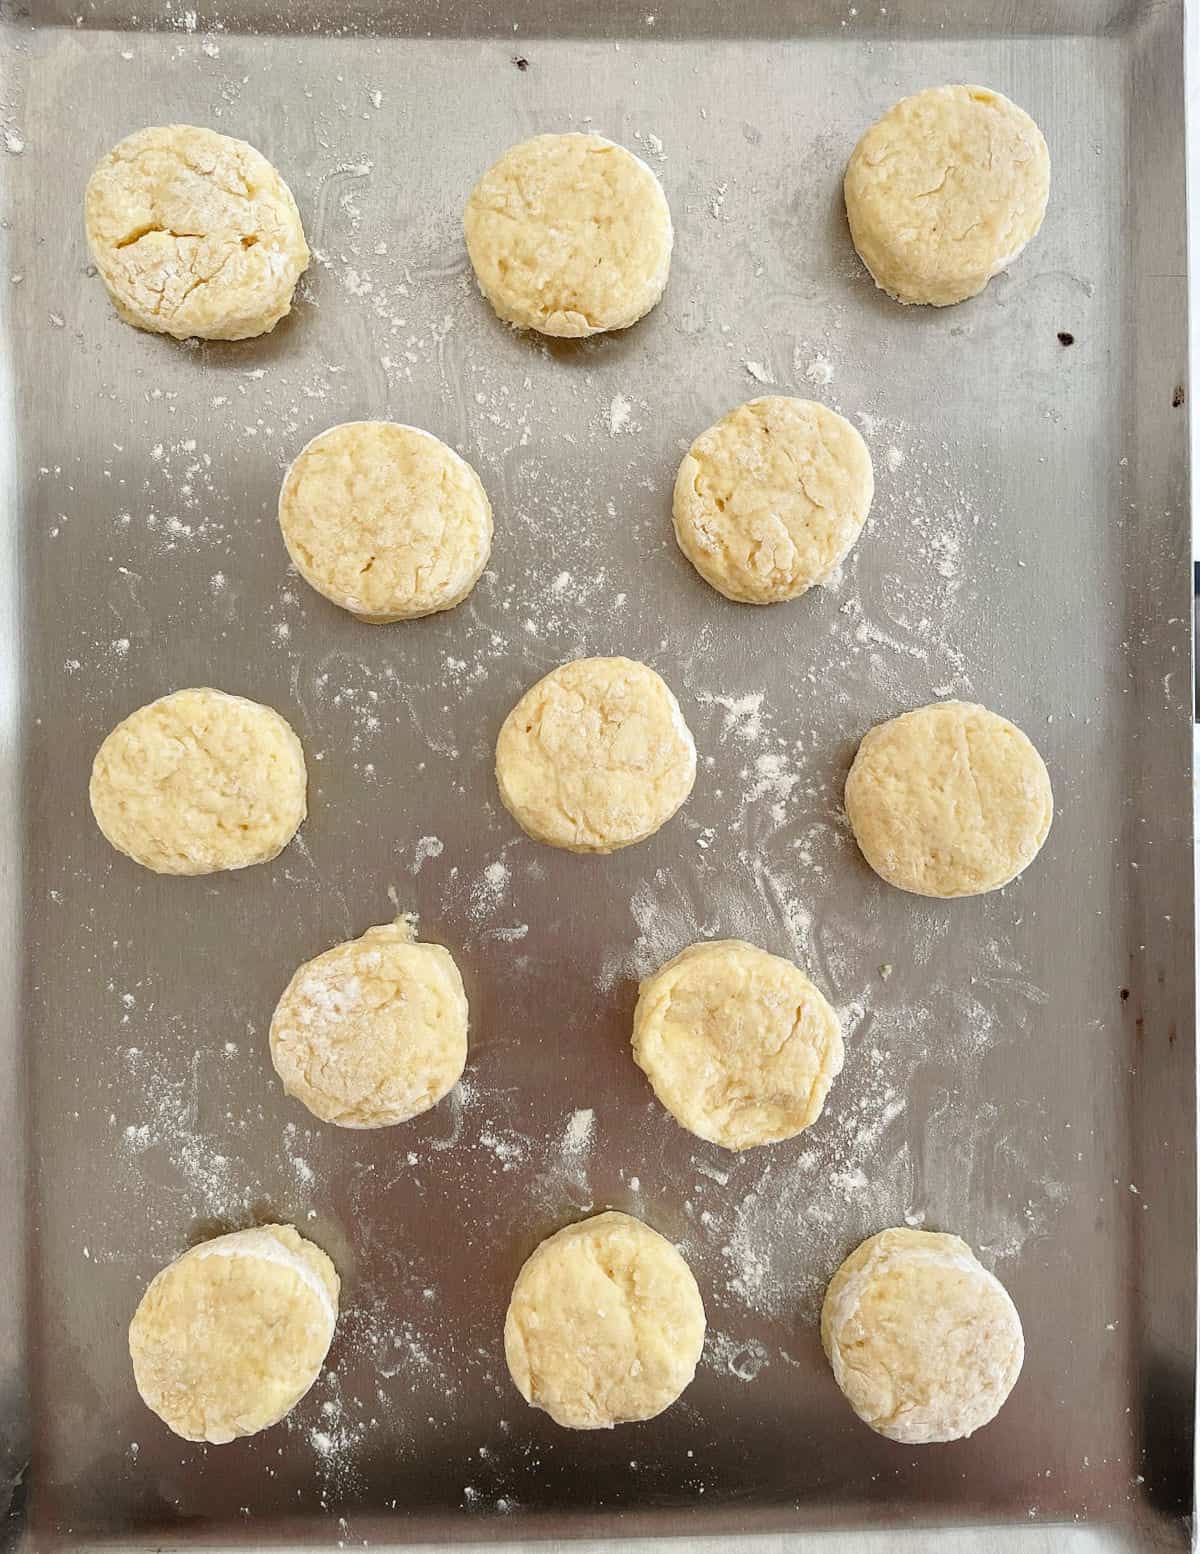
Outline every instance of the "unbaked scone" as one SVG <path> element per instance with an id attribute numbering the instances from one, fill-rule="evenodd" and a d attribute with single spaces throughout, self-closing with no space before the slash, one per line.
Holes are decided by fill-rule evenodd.
<path id="1" fill-rule="evenodd" d="M 455 451 L 428 432 L 394 422 L 362 421 L 339 424 L 319 434 L 302 449 L 285 475 L 278 500 L 279 523 L 289 555 L 304 579 L 322 595 L 366 622 L 381 623 L 418 618 L 454 607 L 470 593 L 488 561 L 493 529 L 492 510 L 477 473 Z"/>
<path id="2" fill-rule="evenodd" d="M 179 124 L 141 129 L 118 143 L 95 167 L 85 193 L 85 229 L 92 258 L 122 319 L 138 328 L 179 338 L 237 340 L 268 333 L 290 309 L 294 289 L 310 258 L 296 202 L 280 175 L 254 146 L 209 129 Z"/>
<path id="3" fill-rule="evenodd" d="M 498 315 L 509 323 L 557 337 L 578 337 L 630 327 L 657 303 L 667 282 L 673 241 L 671 217 L 662 187 L 651 169 L 628 150 L 592 133 L 543 134 L 511 147 L 481 178 L 468 199 L 464 217 L 466 244 L 479 284 Z"/>
<path id="4" fill-rule="evenodd" d="M 811 981 L 791 962 L 738 939 L 692 944 L 641 983 L 633 1023 L 632 1052 L 664 1107 L 690 1132 L 733 1151 L 792 1137 L 816 1121 L 843 1062 L 843 1044 L 837 1015 Z"/>
<path id="5" fill-rule="evenodd" d="M 528 690 L 505 719 L 496 746 L 496 774 L 502 801 L 524 830 L 537 840 L 581 853 L 607 853 L 648 838 L 672 817 L 691 793 L 696 771 L 695 744 L 675 698 L 663 680 L 648 666 L 622 657 L 577 659 L 555 669 Z"/>
<path id="6" fill-rule="evenodd" d="M 1046 141 L 1031 117 L 1001 94 L 972 84 L 925 89 L 897 103 L 861 137 L 850 159 L 844 179 L 845 202 L 853 243 L 877 286 L 902 303 L 954 304 L 980 293 L 992 277 L 1009 266 L 1041 228 L 1049 193 L 1050 165 Z"/>
<path id="7" fill-rule="evenodd" d="M 872 728 L 861 742 L 845 784 L 845 810 L 860 849 L 870 866 L 890 884 L 920 895 L 948 898 L 976 895 L 1004 887 L 1027 867 L 1044 843 L 1052 822 L 1053 798 L 1049 776 L 1041 756 L 1021 730 L 1006 719 L 979 705 L 947 700 L 920 708 Z"/>
<path id="8" fill-rule="evenodd" d="M 998 1280 L 980 1264 L 968 1245 L 957 1236 L 903 1228 L 885 1230 L 864 1241 L 841 1265 L 828 1286 L 821 1313 L 821 1339 L 838 1384 L 858 1416 L 881 1435 L 910 1445 L 946 1441 L 967 1437 L 994 1418 L 1018 1379 L 1024 1351 L 1021 1323 L 1013 1301 Z"/>
<path id="9" fill-rule="evenodd" d="M 505 1354 L 511 1377 L 524 1398 L 568 1429 L 594 1429 L 653 1418 L 673 1403 L 691 1382 L 702 1350 L 706 1324 L 703 1304 L 694 1278 L 682 1256 L 670 1242 L 642 1222 L 622 1213 L 606 1212 L 560 1230 L 541 1243 L 524 1264 L 514 1285 L 504 1327 Z"/>
<path id="10" fill-rule="evenodd" d="M 432 1107 L 452 1089 L 462 1074 L 467 1054 L 468 1005 L 460 973 L 449 951 L 438 944 L 416 943 L 411 919 L 401 917 L 394 923 L 370 928 L 361 938 L 338 945 L 299 967 L 279 1001 L 268 1033 L 272 1060 L 285 1089 L 320 1119 L 350 1128 L 376 1128 L 402 1122 Z"/>
<path id="11" fill-rule="evenodd" d="M 118 724 L 102 743 L 93 763 L 88 796 L 99 828 L 113 846 L 147 868 L 162 874 L 199 875 L 270 861 L 291 839 L 306 816 L 306 768 L 301 744 L 285 718 L 267 706 L 208 687 L 176 691 L 142 707 Z"/>
<path id="12" fill-rule="evenodd" d="M 330 1346 L 337 1316 L 340 1281 L 329 1257 L 290 1226 L 268 1225 L 223 1235 L 192 1248 L 157 1274 L 143 1295 L 129 1328 L 129 1346 L 137 1389 L 147 1405 L 174 1433 L 188 1440 L 220 1444 L 261 1431 L 282 1419 L 315 1383 Z"/>
<path id="13" fill-rule="evenodd" d="M 856 540 L 867 517 L 874 491 L 873 466 L 862 436 L 845 418 L 817 402 L 782 396 L 763 396 L 738 406 L 696 438 L 679 469 L 674 489 L 673 516 L 678 545 L 704 579 L 725 596 L 740 603 L 767 604 L 793 598 L 830 577 Z"/>

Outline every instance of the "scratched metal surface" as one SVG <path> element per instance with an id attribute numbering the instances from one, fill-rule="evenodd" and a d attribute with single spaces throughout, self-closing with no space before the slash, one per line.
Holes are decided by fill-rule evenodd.
<path id="1" fill-rule="evenodd" d="M 1002 1547 L 1184 1547 L 1192 1489 L 1194 1175 L 1189 577 L 1181 4 L 718 5 L 446 6 L 230 6 L 200 14 L 77 2 L 3 8 L 5 501 L 5 1027 L 5 1447 L 13 1481 L 35 1443 L 6 1528 L 24 1546 L 154 1548 L 873 1528 L 1005 1529 Z M 292 183 L 317 257 L 292 318 L 260 342 L 186 349 L 121 327 L 87 267 L 79 202 L 90 164 L 124 132 L 164 119 L 210 123 L 261 146 Z M 957 310 L 899 310 L 876 295 L 851 254 L 838 199 L 840 169 L 861 127 L 908 89 L 957 78 L 999 86 L 1035 113 L 1051 144 L 1055 182 L 1045 230 L 1012 273 Z M 218 1450 L 176 1441 L 139 1404 L 123 1332 L 147 1278 L 194 1237 L 265 1214 L 291 1219 L 331 1251 L 344 1277 L 343 1318 L 327 1375 L 284 1427 Z M 472 179 L 511 140 L 587 119 L 658 169 L 677 220 L 677 254 L 665 302 L 630 333 L 577 346 L 536 345 L 499 326 L 467 278 L 457 222 Z M 822 1121 L 805 1139 L 732 1163 L 657 1112 L 625 1050 L 636 972 L 693 937 L 734 932 L 801 959 L 847 1014 L 848 1060 Z M 1001 1274 L 1025 1318 L 1026 1371 L 999 1420 L 971 1441 L 917 1452 L 872 1436 L 841 1403 L 813 1324 L 822 1285 L 850 1244 L 906 1214 L 963 1234 Z M 713 1337 L 693 1387 L 660 1420 L 598 1436 L 561 1433 L 510 1389 L 499 1342 L 503 1308 L 519 1262 L 551 1227 L 605 1205 L 635 1211 L 683 1245 L 704 1293 Z M 468 604 L 442 618 L 384 629 L 354 624 L 288 576 L 272 513 L 282 467 L 325 424 L 386 414 L 439 432 L 476 464 L 497 508 L 494 564 Z M 880 479 L 874 514 L 838 588 L 762 613 L 730 606 L 699 584 L 669 539 L 669 491 L 680 450 L 698 429 L 765 383 L 863 415 Z M 1037 866 L 1004 894 L 942 906 L 890 891 L 867 872 L 838 821 L 839 783 L 866 726 L 947 690 L 990 702 L 1025 726 L 1049 760 L 1059 813 Z M 284 711 L 310 752 L 310 819 L 274 865 L 208 881 L 157 880 L 108 850 L 89 819 L 85 783 L 93 749 L 118 717 L 165 690 L 199 682 L 247 693 Z M 277 1090 L 264 1048 L 274 998 L 301 959 L 388 916 L 397 902 L 458 956 L 472 1000 L 472 1051 L 464 1095 L 402 1129 L 363 1136 L 319 1129 Z M 652 842 L 600 862 L 559 855 L 521 838 L 497 802 L 490 769 L 495 730 L 521 689 L 558 660 L 611 650 L 652 661 L 678 692 L 703 758 L 693 800 Z M 588 1151 L 569 1146 L 577 1108 L 595 1111 Z"/>

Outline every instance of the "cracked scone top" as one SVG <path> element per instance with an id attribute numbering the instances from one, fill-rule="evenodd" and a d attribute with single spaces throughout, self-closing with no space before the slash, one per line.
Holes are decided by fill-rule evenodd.
<path id="1" fill-rule="evenodd" d="M 646 164 L 623 147 L 592 133 L 542 134 L 510 148 L 481 178 L 467 201 L 463 226 L 469 256 L 480 285 L 498 315 L 509 323 L 556 337 L 579 337 L 629 327 L 658 303 L 667 282 L 673 241 L 670 213 L 660 182 Z"/>
<path id="2" fill-rule="evenodd" d="M 594 1429 L 653 1418 L 676 1400 L 692 1380 L 702 1350 L 706 1325 L 703 1304 L 694 1278 L 682 1256 L 670 1242 L 642 1222 L 620 1212 L 606 1212 L 560 1230 L 540 1244 L 522 1267 L 513 1289 L 504 1326 L 505 1355 L 512 1379 L 523 1397 L 567 1429 Z"/>
<path id="3" fill-rule="evenodd" d="M 875 488 L 871 460 L 862 436 L 844 417 L 816 402 L 785 396 L 762 396 L 736 407 L 696 438 L 678 470 L 673 499 L 674 530 L 681 550 L 710 585 L 735 602 L 767 604 L 794 598 L 830 577 L 853 545 L 869 512 Z"/>
<path id="4" fill-rule="evenodd" d="M 272 1062 L 286 1090 L 320 1119 L 348 1128 L 374 1128 L 399 1123 L 431 1108 L 451 1090 L 462 1074 L 467 1054 L 468 1004 L 459 970 L 449 951 L 441 945 L 415 942 L 411 920 L 402 917 L 394 923 L 373 927 L 358 939 L 337 945 L 298 968 L 280 999 L 270 1025 L 269 1039 Z"/>
<path id="5" fill-rule="evenodd" d="M 950 898 L 980 894 L 1006 886 L 1031 863 L 1048 835 L 1054 811 L 1050 779 L 1042 758 L 1024 733 L 1006 719 L 977 704 L 946 700 L 911 711 L 871 729 L 861 742 L 845 784 L 845 810 L 857 842 L 869 865 L 889 884 L 924 896 Z"/>
<path id="6" fill-rule="evenodd" d="M 607 853 L 648 838 L 674 815 L 691 792 L 696 772 L 696 747 L 676 700 L 664 681 L 648 666 L 622 657 L 578 659 L 557 667 L 528 690 L 506 718 L 496 744 L 496 775 L 503 803 L 529 835 L 542 842 L 582 853 Z"/>
<path id="7" fill-rule="evenodd" d="M 1032 118 L 1000 93 L 975 85 L 951 85 L 923 90 L 898 102 L 861 137 L 848 163 L 844 183 L 846 209 L 854 245 L 877 285 L 899 302 L 950 305 L 978 294 L 992 277 L 1012 263 L 1040 228 L 1049 196 L 1050 164 L 1045 140 Z"/>
<path id="8" fill-rule="evenodd" d="M 1016 1383 L 1025 1353 L 1020 1318 L 1006 1290 L 958 1236 L 904 1228 L 883 1230 L 862 1243 L 841 1265 L 827 1287 L 820 1318 L 821 1340 L 839 1386 L 857 1415 L 876 1432 L 901 1443 L 920 1444 L 953 1440 L 968 1436 L 994 1418 Z"/>
<path id="9" fill-rule="evenodd" d="M 309 253 L 295 199 L 279 174 L 254 146 L 208 129 L 184 124 L 143 128 L 118 143 L 95 167 L 85 193 L 85 227 L 92 258 L 123 320 L 142 329 L 184 338 L 239 340 L 269 332 L 289 310 L 296 283 L 309 264 Z"/>
<path id="10" fill-rule="evenodd" d="M 136 1385 L 144 1402 L 177 1434 L 188 1440 L 219 1444 L 259 1432 L 282 1419 L 315 1383 L 329 1348 L 337 1319 L 340 1280 L 329 1257 L 290 1226 L 271 1224 L 225 1234 L 195 1246 L 157 1274 L 145 1292 L 129 1327 L 129 1347 Z"/>

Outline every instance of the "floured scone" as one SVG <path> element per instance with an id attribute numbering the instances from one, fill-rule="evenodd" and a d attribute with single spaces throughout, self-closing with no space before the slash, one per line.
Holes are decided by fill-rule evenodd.
<path id="1" fill-rule="evenodd" d="M 218 1444 L 261 1431 L 283 1418 L 315 1383 L 330 1345 L 336 1323 L 340 1282 L 329 1257 L 290 1226 L 268 1225 L 223 1235 L 192 1248 L 158 1274 L 144 1293 L 129 1328 L 129 1345 L 136 1384 L 144 1401 L 178 1436 Z"/>
<path id="2" fill-rule="evenodd" d="M 956 1236 L 903 1228 L 885 1230 L 863 1242 L 842 1264 L 828 1286 L 821 1313 L 821 1338 L 839 1386 L 860 1418 L 873 1429 L 895 1441 L 916 1445 L 966 1437 L 993 1419 L 1015 1385 L 1024 1357 L 1023 1335 L 1017 1310 L 1001 1283 L 979 1263 L 969 1246 Z"/>
<path id="3" fill-rule="evenodd" d="M 180 338 L 239 340 L 269 332 L 289 310 L 296 283 L 309 264 L 309 254 L 297 205 L 280 175 L 252 145 L 208 129 L 184 124 L 145 128 L 124 139 L 96 165 L 85 194 L 85 229 L 92 257 L 122 319 L 140 328 Z"/>
<path id="4" fill-rule="evenodd" d="M 847 214 L 854 245 L 878 286 L 900 302 L 950 305 L 978 294 L 993 276 L 1010 265 L 1040 229 L 1048 199 L 1051 164 L 1044 137 L 1030 116 L 998 92 L 970 84 L 926 89 L 900 101 L 862 136 L 851 157 L 843 180 Z"/>
<path id="5" fill-rule="evenodd" d="M 476 472 L 455 451 L 428 432 L 399 423 L 366 421 L 334 425 L 310 441 L 295 459 L 282 482 L 278 510 L 281 531 L 291 559 L 307 582 L 331 601 L 369 623 L 385 623 L 417 618 L 452 608 L 470 593 L 488 561 L 493 529 L 491 506 Z"/>
<path id="6" fill-rule="evenodd" d="M 92 811 L 102 832 L 114 847 L 156 873 L 198 875 L 270 861 L 291 839 L 306 815 L 306 768 L 300 741 L 280 713 L 258 703 L 208 687 L 176 691 L 136 710 L 108 735 L 94 759 L 89 790 Z"/>
<path id="7" fill-rule="evenodd" d="M 678 1250 L 639 1219 L 609 1211 L 565 1228 L 543 1241 L 522 1267 L 511 1296 L 504 1328 L 505 1354 L 512 1379 L 524 1398 L 566 1428 L 593 1429 L 652 1418 L 671 1405 L 691 1382 L 704 1343 L 705 1313 L 695 1279 Z"/>
<path id="8" fill-rule="evenodd" d="M 591 133 L 543 134 L 512 147 L 483 175 L 467 202 L 463 221 L 468 252 L 480 285 L 499 316 L 512 324 L 557 337 L 578 337 L 631 326 L 655 305 L 666 286 L 673 241 L 670 210 L 658 179 L 641 160 L 619 145 Z"/>
<path id="9" fill-rule="evenodd" d="M 662 679 L 644 664 L 620 657 L 579 659 L 560 666 L 529 689 L 506 718 L 496 745 L 496 774 L 503 803 L 534 839 L 578 852 L 607 853 L 648 838 L 673 816 L 691 792 L 697 763 L 694 742 L 676 700 Z"/>
<path id="10" fill-rule="evenodd" d="M 272 1060 L 285 1088 L 319 1118 L 349 1128 L 374 1128 L 402 1122 L 432 1107 L 449 1092 L 462 1074 L 467 1052 L 468 1006 L 460 973 L 449 951 L 440 945 L 415 942 L 411 920 L 404 918 L 370 929 L 360 938 L 334 947 L 298 968 L 281 998 L 272 1019 L 269 1038 Z"/>

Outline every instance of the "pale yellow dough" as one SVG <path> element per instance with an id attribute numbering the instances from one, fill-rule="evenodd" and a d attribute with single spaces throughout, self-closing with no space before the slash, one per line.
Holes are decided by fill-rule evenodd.
<path id="1" fill-rule="evenodd" d="M 89 790 L 92 811 L 102 832 L 114 847 L 156 873 L 196 876 L 272 860 L 291 839 L 306 815 L 306 768 L 301 744 L 287 722 L 271 708 L 219 690 L 198 687 L 169 694 L 133 712 L 108 735 L 94 759 Z"/>
<path id="2" fill-rule="evenodd" d="M 750 401 L 729 412 L 694 441 L 677 474 L 673 501 L 674 528 L 680 548 L 704 579 L 725 596 L 740 603 L 767 604 L 793 598 L 830 577 L 858 537 L 870 509 L 874 488 L 872 462 L 861 435 L 844 417 L 816 402 L 781 396 L 765 396 Z"/>
<path id="3" fill-rule="evenodd" d="M 923 707 L 872 728 L 862 740 L 845 784 L 845 809 L 858 844 L 870 866 L 890 884 L 921 895 L 944 898 L 970 896 L 1002 888 L 1030 864 L 1049 834 L 1053 811 L 1051 784 L 1044 762 L 1028 738 L 1009 721 L 977 704 L 947 701 Z"/>
<path id="4" fill-rule="evenodd" d="M 559 337 L 579 337 L 630 326 L 656 305 L 667 283 L 673 240 L 669 208 L 658 179 L 641 160 L 622 147 L 592 133 L 543 134 L 512 147 L 483 175 L 467 201 L 464 219 L 466 246 L 479 283 L 499 317 L 515 325 Z"/>
<path id="5" fill-rule="evenodd" d="M 899 302 L 950 305 L 978 294 L 992 277 L 1012 263 L 1041 227 L 1049 193 L 1050 165 L 1046 141 L 1030 116 L 1001 94 L 973 84 L 930 88 L 900 101 L 864 134 L 850 158 L 843 185 L 853 244 L 878 286 Z"/>
<path id="6" fill-rule="evenodd" d="M 502 801 L 528 834 L 537 840 L 578 852 L 604 854 L 646 839 L 670 819 L 685 801 L 693 786 L 696 768 L 695 745 L 675 698 L 661 678 L 644 664 L 619 657 L 578 659 L 558 667 L 529 689 L 505 719 L 496 746 L 496 773 Z"/>
<path id="7" fill-rule="evenodd" d="M 460 973 L 449 951 L 440 945 L 415 942 L 410 919 L 369 929 L 361 938 L 338 945 L 298 968 L 274 1011 L 269 1038 L 272 1061 L 286 1091 L 322 1120 L 350 1128 L 374 1128 L 402 1122 L 432 1107 L 450 1091 L 462 1074 L 467 1054 L 468 1005 Z"/>
<path id="8" fill-rule="evenodd" d="M 339 424 L 318 435 L 303 448 L 284 477 L 279 499 L 278 518 L 288 553 L 305 580 L 328 599 L 367 622 L 384 623 L 416 618 L 454 607 L 470 593 L 488 561 L 493 529 L 492 510 L 478 475 L 455 451 L 428 432 L 397 423 L 366 421 Z"/>
<path id="9" fill-rule="evenodd" d="M 145 128 L 125 138 L 102 159 L 90 177 L 85 196 L 85 227 L 92 258 L 123 320 L 140 328 L 180 338 L 237 340 L 268 333 L 290 309 L 294 289 L 310 258 L 298 209 L 289 188 L 268 161 L 249 144 L 203 127 L 173 125 Z"/>
<path id="10" fill-rule="evenodd" d="M 622 1213 L 608 1212 L 567 1227 L 543 1241 L 522 1267 L 512 1293 L 504 1328 L 505 1353 L 512 1379 L 524 1398 L 567 1429 L 594 1429 L 653 1418 L 671 1405 L 691 1382 L 702 1350 L 706 1324 L 702 1301 L 694 1277 L 681 1255 L 670 1242 L 638 1220 Z"/>
<path id="11" fill-rule="evenodd" d="M 880 1434 L 907 1445 L 947 1441 L 969 1436 L 996 1416 L 1019 1376 L 1024 1350 L 1020 1320 L 1013 1302 L 999 1281 L 979 1263 L 969 1246 L 956 1236 L 902 1228 L 885 1230 L 862 1243 L 842 1264 L 828 1286 L 821 1313 L 821 1338 L 839 1386 L 860 1418 Z"/>
<path id="12" fill-rule="evenodd" d="M 828 1091 L 844 1062 L 839 1019 L 824 997 L 795 965 L 741 940 L 694 943 L 641 983 L 633 1024 L 632 1051 L 664 1107 L 690 1132 L 734 1151 L 791 1138 L 820 1117 Z"/>
<path id="13" fill-rule="evenodd" d="M 223 1235 L 192 1248 L 158 1274 L 143 1295 L 129 1328 L 129 1346 L 137 1388 L 145 1403 L 172 1431 L 188 1440 L 220 1444 L 261 1431 L 283 1418 L 315 1383 L 330 1345 L 336 1323 L 340 1282 L 329 1257 L 290 1226 L 268 1225 Z"/>

